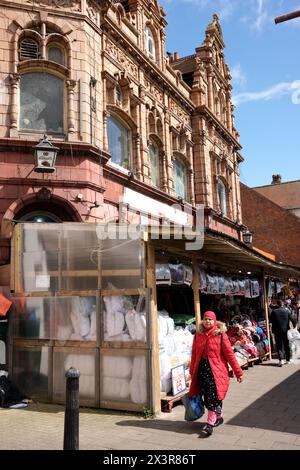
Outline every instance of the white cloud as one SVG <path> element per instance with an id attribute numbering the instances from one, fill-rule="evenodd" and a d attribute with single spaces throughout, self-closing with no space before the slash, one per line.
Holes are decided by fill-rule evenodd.
<path id="1" fill-rule="evenodd" d="M 256 19 L 253 26 L 257 31 L 261 31 L 263 27 L 267 19 L 268 21 L 268 14 L 266 8 L 266 1 L 264 0 L 257 0 L 257 8 Z"/>
<path id="2" fill-rule="evenodd" d="M 237 63 L 237 64 L 233 66 L 230 70 L 230 71 L 232 78 L 232 83 L 237 85 L 243 88 L 244 86 L 245 88 L 246 82 L 247 82 L 246 77 L 241 67 L 240 63 Z"/>
<path id="3" fill-rule="evenodd" d="M 240 93 L 234 96 L 233 97 L 233 102 L 235 105 L 239 105 L 242 103 L 254 101 L 269 100 L 278 98 L 287 94 L 291 92 L 291 100 L 295 105 L 300 92 L 300 79 L 292 82 L 281 82 L 265 90 L 258 92 L 250 92 Z"/>

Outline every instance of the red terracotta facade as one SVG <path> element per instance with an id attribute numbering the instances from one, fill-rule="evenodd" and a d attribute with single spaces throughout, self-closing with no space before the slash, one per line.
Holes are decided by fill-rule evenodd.
<path id="1" fill-rule="evenodd" d="M 11 1 L 0 0 L 1 11 L 0 30 L 2 40 L 0 45 L 1 85 L 0 120 L 0 177 L 1 265 L 9 262 L 9 232 L 6 222 L 24 220 L 27 214 L 42 212 L 50 213 L 62 221 L 105 222 L 120 220 L 119 204 L 128 193 L 135 204 L 128 206 L 124 221 L 131 219 L 131 209 L 142 216 L 144 208 L 141 196 L 163 203 L 166 214 L 169 206 L 187 204 L 193 213 L 197 204 L 204 204 L 206 226 L 240 239 L 243 228 L 240 198 L 238 165 L 241 161 L 239 138 L 234 122 L 229 69 L 224 60 L 224 40 L 217 14 L 206 28 L 204 41 L 193 56 L 179 59 L 178 54 L 165 56 L 165 13 L 155 0 L 132 0 L 95 2 L 91 0 L 66 0 Z M 36 91 L 25 88 L 25 81 L 37 77 L 42 71 L 49 80 L 53 77 L 62 84 L 63 116 L 59 133 L 53 133 L 47 124 L 49 118 L 47 107 L 38 115 L 38 129 L 30 129 L 32 115 L 36 112 L 28 96 Z M 127 168 L 112 164 L 112 155 L 108 137 L 108 123 L 112 118 L 123 124 L 130 137 L 130 162 Z M 33 149 L 45 132 L 58 149 L 55 173 L 38 173 L 34 172 Z M 185 197 L 178 196 L 174 171 L 179 162 L 185 170 Z M 158 149 L 159 183 L 154 184 L 149 150 L 152 142 Z M 34 105 L 43 107 L 47 101 L 37 100 L 34 96 Z M 159 219 L 159 214 L 154 203 L 152 217 Z"/>

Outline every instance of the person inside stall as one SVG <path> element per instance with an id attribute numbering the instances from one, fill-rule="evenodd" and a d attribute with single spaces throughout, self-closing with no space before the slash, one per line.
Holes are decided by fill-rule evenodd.
<path id="1" fill-rule="evenodd" d="M 21 393 L 17 386 L 8 378 L 8 369 L 6 365 L 0 363 L 0 408 L 24 408 L 28 406 L 28 404 L 33 402 L 31 398 Z"/>
<path id="2" fill-rule="evenodd" d="M 242 382 L 243 371 L 237 361 L 226 333 L 226 328 L 225 324 L 216 320 L 216 314 L 212 311 L 206 311 L 198 329 L 194 337 L 190 367 L 190 372 L 191 382 L 189 394 L 191 397 L 200 393 L 204 395 L 204 402 L 205 406 L 208 410 L 208 415 L 207 422 L 203 429 L 206 438 L 213 434 L 213 429 L 223 423 L 222 406 L 225 397 L 229 387 L 229 375 L 227 362 L 229 363 L 239 383 Z"/>

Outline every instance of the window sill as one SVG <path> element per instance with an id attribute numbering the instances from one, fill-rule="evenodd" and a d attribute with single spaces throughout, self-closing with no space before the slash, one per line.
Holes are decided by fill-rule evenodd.
<path id="1" fill-rule="evenodd" d="M 129 176 L 133 173 L 132 172 L 130 169 L 127 169 L 116 163 L 109 161 L 107 164 L 107 165 L 112 167 Z"/>

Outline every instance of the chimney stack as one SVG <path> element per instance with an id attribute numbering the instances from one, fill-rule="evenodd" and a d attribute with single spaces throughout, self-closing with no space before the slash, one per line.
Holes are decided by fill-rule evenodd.
<path id="1" fill-rule="evenodd" d="M 276 184 L 280 184 L 281 182 L 281 177 L 282 179 L 281 175 L 277 174 L 278 175 L 272 175 L 272 183 L 271 183 L 272 185 Z"/>
<path id="2" fill-rule="evenodd" d="M 172 63 L 173 61 L 173 54 L 171 52 L 167 52 L 167 57 L 169 61 L 169 63 Z"/>
<path id="3" fill-rule="evenodd" d="M 180 57 L 179 53 L 178 52 L 174 52 L 174 61 L 178 61 Z"/>

